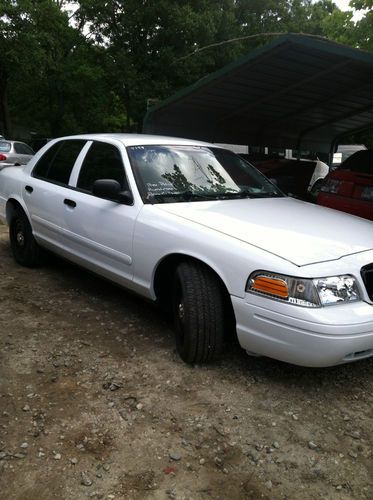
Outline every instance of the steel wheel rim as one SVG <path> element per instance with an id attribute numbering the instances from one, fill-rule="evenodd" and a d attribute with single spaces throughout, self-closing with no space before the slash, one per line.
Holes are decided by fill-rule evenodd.
<path id="1" fill-rule="evenodd" d="M 17 254 L 21 256 L 24 254 L 26 246 L 26 242 L 25 225 L 22 220 L 18 219 L 15 222 L 12 232 L 12 238 Z"/>

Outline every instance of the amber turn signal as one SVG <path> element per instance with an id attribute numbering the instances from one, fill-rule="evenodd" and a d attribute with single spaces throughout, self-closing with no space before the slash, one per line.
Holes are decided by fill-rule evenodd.
<path id="1" fill-rule="evenodd" d="M 259 275 L 251 280 L 251 284 L 250 288 L 255 291 L 267 294 L 278 297 L 282 299 L 287 299 L 289 296 L 289 292 L 288 287 L 285 281 L 283 280 L 261 275 Z"/>

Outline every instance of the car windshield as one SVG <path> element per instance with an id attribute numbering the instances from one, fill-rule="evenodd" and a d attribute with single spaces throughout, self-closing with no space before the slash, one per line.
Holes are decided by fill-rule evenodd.
<path id="1" fill-rule="evenodd" d="M 281 197 L 285 195 L 264 176 L 252 166 L 231 151 L 218 148 L 195 146 L 144 145 L 128 147 L 127 150 L 139 189 L 145 202 L 156 203 L 169 203 L 183 201 L 202 201 L 222 199 L 250 198 Z"/>
<path id="2" fill-rule="evenodd" d="M 11 143 L 6 141 L 0 141 L 0 152 L 9 152 L 11 148 Z"/>
<path id="3" fill-rule="evenodd" d="M 362 150 L 355 153 L 348 158 L 340 165 L 339 170 L 348 170 L 353 172 L 357 172 L 367 174 L 373 174 L 373 150 Z"/>

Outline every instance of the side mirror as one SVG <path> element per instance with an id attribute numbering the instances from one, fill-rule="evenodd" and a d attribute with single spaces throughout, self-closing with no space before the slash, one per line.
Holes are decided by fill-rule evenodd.
<path id="1" fill-rule="evenodd" d="M 118 201 L 124 204 L 128 205 L 132 205 L 134 200 L 133 201 L 133 196 L 131 192 L 128 190 L 124 190 L 126 191 L 121 191 L 119 194 Z"/>
<path id="2" fill-rule="evenodd" d="M 119 182 L 113 179 L 98 179 L 93 183 L 92 192 L 95 196 L 102 198 L 107 199 L 129 205 L 133 203 L 133 197 L 130 191 L 123 191 Z"/>

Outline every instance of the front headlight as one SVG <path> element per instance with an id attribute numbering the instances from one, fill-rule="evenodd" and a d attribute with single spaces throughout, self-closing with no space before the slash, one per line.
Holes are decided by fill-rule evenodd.
<path id="1" fill-rule="evenodd" d="M 329 277 L 313 279 L 292 277 L 264 271 L 255 271 L 249 278 L 246 287 L 247 292 L 263 295 L 270 298 L 305 307 L 318 307 L 330 305 L 338 303 L 346 303 L 360 300 L 360 296 L 355 278 L 349 275 Z"/>

